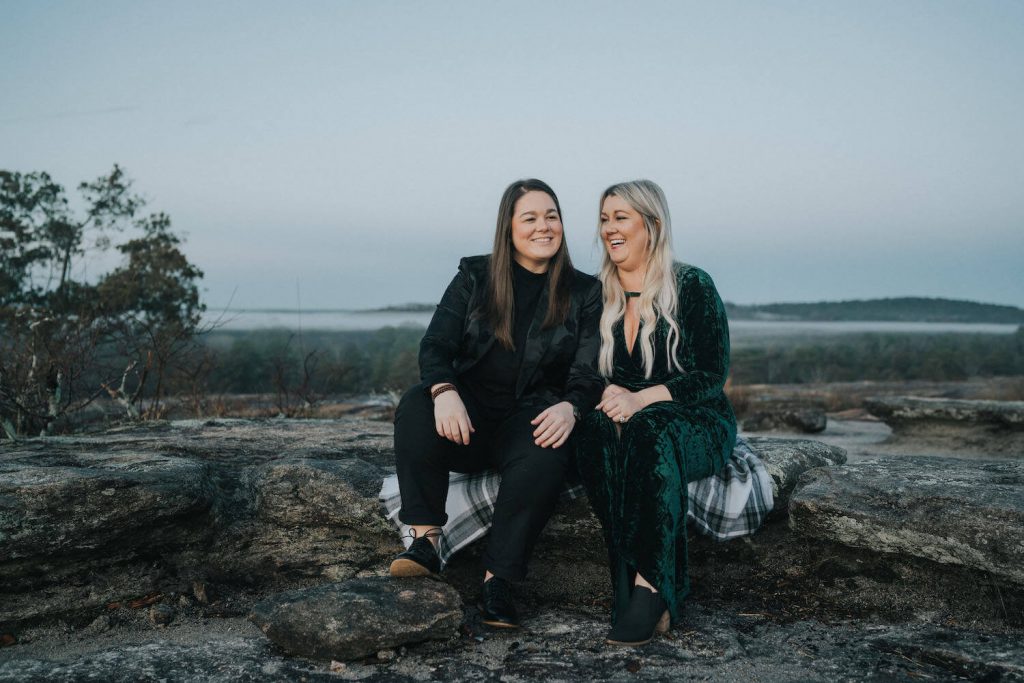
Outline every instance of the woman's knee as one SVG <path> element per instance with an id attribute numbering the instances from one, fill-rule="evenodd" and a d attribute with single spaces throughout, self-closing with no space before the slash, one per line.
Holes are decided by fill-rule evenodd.
<path id="1" fill-rule="evenodd" d="M 433 418 L 433 405 L 423 384 L 417 384 L 405 392 L 400 400 L 395 413 L 395 420 L 396 425 L 401 421 L 406 421 L 410 418 L 422 417 L 424 414 L 429 415 L 432 422 Z"/>
<path id="2" fill-rule="evenodd" d="M 561 486 L 567 474 L 571 459 L 571 453 L 566 446 L 556 449 L 535 447 L 519 449 L 517 453 L 511 454 L 503 460 L 500 469 L 503 481 L 515 481 L 525 486 L 532 486 L 545 489 Z"/>
<path id="3" fill-rule="evenodd" d="M 679 407 L 671 402 L 664 401 L 650 404 L 631 416 L 625 424 L 624 428 L 642 427 L 653 430 L 661 429 L 680 418 Z"/>
<path id="4" fill-rule="evenodd" d="M 628 421 L 622 425 L 621 442 L 623 450 L 632 453 L 645 453 L 658 450 L 658 444 L 672 431 L 671 420 L 665 415 L 658 411 L 651 411 L 648 407 L 630 417 Z"/>
<path id="5" fill-rule="evenodd" d="M 589 461 L 599 457 L 608 444 L 618 438 L 615 424 L 606 414 L 598 410 L 592 410 L 585 414 L 575 427 L 571 436 L 571 442 L 576 449 L 577 457 L 583 461 Z"/>
<path id="6" fill-rule="evenodd" d="M 403 395 L 396 410 L 394 425 L 394 441 L 396 461 L 409 462 L 432 459 L 433 446 L 437 436 L 432 403 L 422 384 L 413 387 Z"/>

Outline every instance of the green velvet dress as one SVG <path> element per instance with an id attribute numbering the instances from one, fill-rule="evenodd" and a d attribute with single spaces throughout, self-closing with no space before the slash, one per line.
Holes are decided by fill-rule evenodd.
<path id="1" fill-rule="evenodd" d="M 601 411 L 587 413 L 575 436 L 578 466 L 592 506 L 603 527 L 615 597 L 612 613 L 612 623 L 628 603 L 636 570 L 663 595 L 674 622 L 678 620 L 683 599 L 690 592 L 687 565 L 687 483 L 710 476 L 723 468 L 734 447 L 737 421 L 723 389 L 729 365 L 729 333 L 725 309 L 710 276 L 701 269 L 684 264 L 675 264 L 678 292 L 677 320 L 682 336 L 676 356 L 686 372 L 668 371 L 666 346 L 667 322 L 659 320 L 652 340 L 656 354 L 652 376 L 645 379 L 638 336 L 632 353 L 627 351 L 621 319 L 614 327 L 615 350 L 613 374 L 608 381 L 634 391 L 661 384 L 667 387 L 673 400 L 650 404 L 621 425 L 621 435 L 616 432 L 616 424 Z"/>

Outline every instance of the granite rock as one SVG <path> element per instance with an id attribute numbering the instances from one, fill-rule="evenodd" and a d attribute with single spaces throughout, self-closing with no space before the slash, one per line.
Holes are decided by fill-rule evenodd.
<path id="1" fill-rule="evenodd" d="M 528 627 L 512 633 L 465 629 L 465 637 L 442 641 L 429 641 L 348 661 L 309 660 L 286 656 L 249 624 L 222 626 L 220 632 L 173 636 L 170 631 L 150 632 L 145 640 L 117 645 L 107 635 L 102 642 L 74 644 L 40 652 L 9 650 L 0 659 L 0 682 L 99 681 L 125 683 L 143 680 L 219 682 L 276 680 L 313 682 L 347 680 L 400 681 L 499 681 L 564 680 L 568 681 L 709 680 L 736 683 L 755 681 L 815 681 L 978 680 L 1011 682 L 1023 680 L 1019 640 L 1015 633 L 975 633 L 964 629 L 926 625 L 863 624 L 844 622 L 825 623 L 811 619 L 778 621 L 763 615 L 695 604 L 687 609 L 682 624 L 643 648 L 622 648 L 603 645 L 608 626 L 605 609 L 546 610 L 532 616 Z"/>
<path id="2" fill-rule="evenodd" d="M 748 437 L 751 446 L 761 459 L 773 480 L 774 508 L 771 516 L 776 517 L 785 516 L 790 495 L 796 485 L 798 478 L 805 472 L 816 467 L 829 467 L 845 463 L 847 459 L 846 451 L 842 448 L 811 440 L 764 437 Z"/>
<path id="3" fill-rule="evenodd" d="M 776 400 L 760 400 L 753 402 L 742 422 L 742 429 L 749 431 L 766 431 L 777 430 L 796 431 L 806 433 L 819 433 L 825 430 L 827 425 L 827 417 L 823 405 L 810 403 L 775 399 Z"/>
<path id="4" fill-rule="evenodd" d="M 289 653 L 318 659 L 352 660 L 372 655 L 382 650 L 427 640 L 445 640 L 456 636 L 462 619 L 461 600 L 457 591 L 448 584 L 428 578 L 394 580 L 388 577 L 370 577 L 277 594 L 254 605 L 250 618 L 273 642 Z"/>
<path id="5" fill-rule="evenodd" d="M 904 396 L 876 397 L 865 399 L 864 406 L 873 415 L 885 421 L 893 430 L 891 441 L 895 443 L 912 443 L 925 454 L 929 449 L 968 455 L 1024 457 L 1024 401 L 969 400 Z"/>
<path id="6" fill-rule="evenodd" d="M 869 551 L 913 556 L 941 564 L 961 565 L 1013 584 L 1024 586 L 1024 465 L 1016 461 L 978 461 L 922 456 L 876 457 L 840 467 L 811 470 L 801 477 L 789 503 L 792 527 L 810 540 L 825 540 Z"/>

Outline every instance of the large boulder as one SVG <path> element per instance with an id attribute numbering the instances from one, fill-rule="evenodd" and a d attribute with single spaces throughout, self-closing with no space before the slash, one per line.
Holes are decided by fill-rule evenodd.
<path id="1" fill-rule="evenodd" d="M 242 473 L 249 502 L 248 515 L 241 516 L 220 530 L 218 545 L 210 548 L 197 548 L 179 557 L 178 564 L 205 567 L 207 575 L 222 581 L 240 581 L 256 584 L 283 578 L 299 579 L 320 577 L 334 581 L 350 578 L 366 566 L 383 562 L 399 548 L 394 526 L 383 517 L 377 497 L 383 480 L 382 468 L 356 457 L 322 459 L 307 457 L 287 457 L 250 468 Z"/>
<path id="2" fill-rule="evenodd" d="M 372 655 L 382 650 L 427 640 L 445 640 L 456 636 L 463 617 L 459 593 L 448 584 L 428 578 L 395 580 L 385 577 L 371 577 L 278 594 L 256 604 L 249 617 L 273 642 L 289 653 L 320 659 L 350 660 Z"/>
<path id="3" fill-rule="evenodd" d="M 119 453 L 83 452 L 70 455 L 9 457 L 0 461 L 0 576 L 9 575 L 4 568 L 30 559 L 57 555 L 106 556 L 123 553 L 126 546 L 135 549 L 164 548 L 193 540 L 196 529 L 195 522 L 212 506 L 213 490 L 202 462 L 155 453 Z"/>
<path id="4" fill-rule="evenodd" d="M 743 429 L 749 431 L 766 431 L 777 430 L 810 433 L 819 433 L 825 430 L 827 425 L 827 417 L 823 405 L 816 403 L 778 399 L 752 401 L 742 422 Z"/>
<path id="5" fill-rule="evenodd" d="M 262 521 L 283 527 L 326 526 L 357 528 L 366 525 L 379 525 L 381 517 L 377 497 L 381 489 L 383 473 L 379 467 L 357 458 L 341 460 L 322 460 L 302 458 L 271 462 L 258 468 L 252 478 L 255 493 L 256 515 Z"/>
<path id="6" fill-rule="evenodd" d="M 893 429 L 893 443 L 913 443 L 918 450 L 937 449 L 941 452 L 953 452 L 971 454 L 1024 456 L 1024 401 L 969 400 L 897 396 L 867 398 L 863 404 L 870 413 L 883 420 Z"/>
<path id="7" fill-rule="evenodd" d="M 381 563 L 400 547 L 394 528 L 381 516 L 377 497 L 385 466 L 393 460 L 390 425 L 359 419 L 309 421 L 221 420 L 146 423 L 94 434 L 0 442 L 0 625 L 60 618 L 88 618 L 88 611 L 158 592 L 185 590 L 193 581 L 230 583 L 251 586 L 349 578 L 367 566 Z"/>
<path id="8" fill-rule="evenodd" d="M 900 425 L 928 421 L 949 423 L 984 424 L 1007 429 L 1024 430 L 1024 401 L 1004 401 L 909 397 L 874 397 L 865 400 L 865 405 L 871 413 L 894 425 Z"/>
<path id="9" fill-rule="evenodd" d="M 207 518 L 216 496 L 203 462 L 147 451 L 105 452 L 101 449 L 63 453 L 56 449 L 39 453 L 4 455 L 0 463 L 0 623 L 40 619 L 49 615 L 99 609 L 114 601 L 142 596 L 159 589 L 164 572 L 158 559 L 190 545 L 202 544 L 212 538 Z"/>
<path id="10" fill-rule="evenodd" d="M 394 460 L 390 424 L 347 418 L 335 420 L 288 421 L 218 420 L 147 424 L 90 435 L 33 439 L 0 445 L 0 618 L 0 624 L 66 617 L 110 604 L 159 592 L 188 591 L 194 582 L 280 589 L 322 581 L 342 581 L 386 564 L 401 547 L 396 529 L 385 519 L 376 496 Z M 544 566 L 553 580 L 536 584 L 553 600 L 583 603 L 602 598 L 607 589 L 606 555 L 599 526 L 584 498 L 559 507 L 538 545 L 535 566 Z M 774 482 L 777 515 L 785 515 L 787 497 L 800 473 L 808 468 L 844 462 L 843 450 L 800 439 L 752 438 Z M 475 564 L 466 586 L 479 582 Z"/>
<path id="11" fill-rule="evenodd" d="M 772 516 L 777 517 L 786 515 L 789 498 L 800 476 L 811 468 L 836 466 L 847 462 L 847 453 L 843 448 L 814 440 L 761 437 L 748 437 L 749 442 L 764 464 L 766 470 L 773 480 L 774 506 Z"/>
<path id="12" fill-rule="evenodd" d="M 978 461 L 922 456 L 894 456 L 869 459 L 841 467 L 811 470 L 801 477 L 789 505 L 792 527 L 810 540 L 824 540 L 874 552 L 902 554 L 944 564 L 965 566 L 1018 586 L 1024 586 L 1024 463 L 1013 461 Z"/>
<path id="13" fill-rule="evenodd" d="M 212 537 L 207 518 L 216 496 L 204 463 L 150 451 L 105 452 L 101 449 L 64 453 L 56 449 L 39 453 L 3 455 L 0 466 L 0 623 L 84 607 L 94 608 L 120 598 L 138 596 L 154 590 L 162 570 L 152 561 L 187 546 L 206 542 Z"/>

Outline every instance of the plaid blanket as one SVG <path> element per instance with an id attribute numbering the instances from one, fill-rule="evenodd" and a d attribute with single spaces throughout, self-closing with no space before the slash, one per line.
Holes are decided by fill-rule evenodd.
<path id="1" fill-rule="evenodd" d="M 699 532 L 719 541 L 753 533 L 772 509 L 774 502 L 771 477 L 744 437 L 738 436 L 730 459 L 718 474 L 688 484 L 688 518 Z M 490 527 L 501 476 L 494 470 L 474 473 L 451 473 L 446 508 L 449 519 L 440 538 L 439 554 L 443 567 L 453 554 L 487 533 Z M 396 524 L 407 548 L 412 542 L 411 529 L 397 518 L 401 505 L 397 474 L 385 478 L 379 497 L 386 509 L 387 517 Z M 570 476 L 560 497 L 565 501 L 585 496 L 585 490 L 577 478 Z"/>

